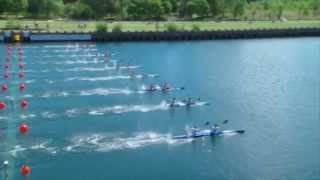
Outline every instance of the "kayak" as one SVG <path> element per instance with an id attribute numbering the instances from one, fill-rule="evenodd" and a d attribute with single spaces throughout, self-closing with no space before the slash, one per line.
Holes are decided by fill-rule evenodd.
<path id="1" fill-rule="evenodd" d="M 171 89 L 171 87 L 166 89 L 163 89 L 163 88 L 159 86 L 156 86 L 152 89 L 147 89 L 143 88 L 143 91 L 150 92 L 155 92 L 159 91 L 166 92 L 178 90 L 183 90 L 186 88 L 182 87 L 176 88 L 172 87 Z"/>
<path id="2" fill-rule="evenodd" d="M 168 106 L 172 108 L 179 107 L 188 107 L 203 106 L 208 106 L 211 104 L 208 102 L 201 101 L 195 102 L 191 102 L 193 103 L 189 104 L 186 102 L 180 101 L 176 101 L 178 102 L 173 103 L 175 104 L 167 103 Z"/>
<path id="3" fill-rule="evenodd" d="M 211 136 L 211 137 L 220 136 L 227 134 L 234 133 L 241 134 L 245 133 L 245 130 L 231 130 L 219 131 L 213 134 L 212 135 L 211 130 L 201 130 L 197 131 L 194 135 L 189 134 L 183 135 L 174 136 L 171 138 L 176 139 L 184 139 L 197 138 Z"/>

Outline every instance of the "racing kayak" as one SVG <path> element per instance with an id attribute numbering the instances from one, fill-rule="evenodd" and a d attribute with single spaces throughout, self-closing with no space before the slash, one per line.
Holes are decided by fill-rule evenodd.
<path id="1" fill-rule="evenodd" d="M 189 104 L 186 102 L 180 101 L 175 102 L 174 104 L 172 104 L 169 102 L 168 101 L 167 105 L 172 108 L 179 107 L 188 107 L 203 106 L 208 106 L 211 104 L 208 102 L 201 101 L 195 102 L 191 102 L 193 103 Z"/>
<path id="2" fill-rule="evenodd" d="M 143 88 L 142 89 L 143 91 L 150 92 L 155 92 L 159 91 L 166 92 L 178 90 L 182 90 L 186 89 L 184 87 L 180 87 L 178 88 L 172 87 L 164 89 L 160 86 L 156 86 L 152 89 L 148 88 L 149 89 Z"/>
<path id="3" fill-rule="evenodd" d="M 209 130 L 200 130 L 196 132 L 195 133 L 194 135 L 190 134 L 174 136 L 173 135 L 172 139 L 184 139 L 197 138 L 209 136 L 213 137 L 218 136 L 222 136 L 222 135 L 235 133 L 238 134 L 244 134 L 245 132 L 245 130 L 229 130 L 219 131 L 215 133 L 210 133 L 213 131 Z"/>

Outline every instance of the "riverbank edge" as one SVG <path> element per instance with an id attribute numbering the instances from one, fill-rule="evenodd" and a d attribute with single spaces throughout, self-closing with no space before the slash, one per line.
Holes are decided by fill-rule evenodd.
<path id="1" fill-rule="evenodd" d="M 289 29 L 261 29 L 239 30 L 224 30 L 202 31 L 187 31 L 165 32 L 90 32 L 86 33 L 72 32 L 43 32 L 13 31 L 7 31 L 2 33 L 3 41 L 8 43 L 17 42 L 54 42 L 77 41 L 100 42 L 112 42 L 149 41 L 181 41 L 202 40 L 225 39 L 241 39 L 264 38 L 271 38 L 294 37 L 320 37 L 320 28 L 291 28 Z"/>

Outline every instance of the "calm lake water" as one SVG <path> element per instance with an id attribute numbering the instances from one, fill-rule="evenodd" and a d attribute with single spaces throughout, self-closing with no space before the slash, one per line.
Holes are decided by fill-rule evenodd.
<path id="1" fill-rule="evenodd" d="M 9 179 L 23 179 L 19 171 L 22 164 L 26 163 L 32 167 L 31 180 L 69 180 L 73 179 L 90 180 L 124 179 L 143 180 L 182 179 L 186 180 L 239 179 L 253 180 L 260 179 L 309 179 L 320 180 L 320 38 L 235 40 L 219 41 L 136 43 L 65 43 L 43 44 L 23 44 L 27 90 L 21 94 L 17 88 L 20 81 L 16 74 L 18 70 L 17 51 L 14 47 L 14 56 L 11 69 L 10 80 L 6 81 L 1 77 L 1 83 L 9 84 L 9 92 L 1 93 L 0 99 L 8 104 L 8 108 L 0 113 L 0 160 L 10 159 Z M 242 135 L 231 135 L 213 138 L 203 138 L 195 140 L 173 140 L 171 136 L 185 134 L 185 130 L 195 125 L 202 127 L 205 122 L 220 123 L 227 118 L 230 122 L 223 127 L 227 129 L 243 129 L 247 132 Z M 189 97 L 201 98 L 201 101 L 210 102 L 209 106 L 170 109 L 164 102 L 174 97 L 181 99 Z M 176 87 L 185 87 L 185 90 L 179 90 L 168 93 L 146 93 L 140 90 L 151 83 L 160 83 L 165 81 Z M 31 128 L 29 134 L 23 136 L 17 133 L 20 122 L 27 122 Z M 19 110 L 19 99 L 28 99 L 30 106 L 25 110 Z M 6 45 L 0 44 L 1 61 L 4 62 L 6 54 Z M 112 53 L 112 60 L 106 65 L 103 55 L 107 51 Z M 120 70 L 115 69 L 115 62 L 120 63 Z M 132 79 L 127 75 L 135 73 L 136 78 Z M 142 79 L 139 75 L 150 76 Z M 131 71 L 127 68 L 130 63 Z"/>

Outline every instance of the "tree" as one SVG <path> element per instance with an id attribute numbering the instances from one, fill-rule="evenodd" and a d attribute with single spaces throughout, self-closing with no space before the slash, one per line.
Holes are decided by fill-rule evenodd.
<path id="1" fill-rule="evenodd" d="M 315 16 L 320 14 L 320 1 L 318 0 L 313 0 L 310 4 L 311 10 L 312 8 L 313 15 L 315 15 Z"/>
<path id="2" fill-rule="evenodd" d="M 64 5 L 62 0 L 46 0 L 46 16 L 48 17 L 57 16 L 61 15 L 63 11 Z"/>
<path id="3" fill-rule="evenodd" d="M 170 0 L 162 0 L 161 3 L 162 9 L 164 14 L 169 15 L 172 11 L 172 5 Z"/>
<path id="4" fill-rule="evenodd" d="M 221 11 L 223 7 L 221 7 L 221 3 L 219 3 L 219 0 L 208 0 L 209 5 L 210 7 L 210 11 L 213 16 L 215 16 L 219 15 L 222 11 Z"/>
<path id="5" fill-rule="evenodd" d="M 131 0 L 128 5 L 127 10 L 128 15 L 135 18 L 140 18 L 144 16 L 145 14 L 144 3 L 142 1 L 136 0 Z"/>
<path id="6" fill-rule="evenodd" d="M 162 6 L 162 1 L 160 0 L 132 0 L 129 4 L 127 10 L 128 15 L 129 15 L 136 18 L 151 18 L 155 17 L 159 18 L 160 17 L 164 14 L 164 10 Z"/>
<path id="7" fill-rule="evenodd" d="M 117 1 L 113 0 L 82 0 L 81 2 L 86 4 L 90 6 L 91 8 L 91 9 L 95 10 L 95 13 L 97 17 L 103 17 L 103 16 L 108 14 L 112 14 L 116 13 L 117 10 L 116 5 Z"/>
<path id="8" fill-rule="evenodd" d="M 283 10 L 284 8 L 282 4 L 278 4 L 276 14 L 276 16 L 278 20 L 282 18 L 281 17 L 283 16 Z"/>
<path id="9" fill-rule="evenodd" d="M 179 13 L 181 17 L 185 17 L 187 14 L 187 5 L 189 0 L 180 0 L 179 11 Z"/>
<path id="10" fill-rule="evenodd" d="M 256 18 L 256 17 L 258 11 L 258 7 L 255 3 L 251 3 L 250 6 L 249 10 L 250 8 L 250 13 L 253 20 L 257 19 Z"/>
<path id="11" fill-rule="evenodd" d="M 178 11 L 179 5 L 179 1 L 175 0 L 169 0 L 172 7 L 171 12 L 177 13 L 176 12 Z"/>
<path id="12" fill-rule="evenodd" d="M 65 10 L 65 14 L 70 17 L 76 19 L 87 19 L 94 18 L 95 15 L 93 9 L 92 11 L 91 7 L 86 4 L 81 3 L 77 3 L 75 4 L 71 4 L 66 6 Z"/>
<path id="13" fill-rule="evenodd" d="M 28 1 L 26 0 L 6 0 L 5 5 L 4 5 L 7 9 L 8 12 L 12 12 L 16 14 L 18 14 L 24 11 L 25 11 L 28 6 Z"/>
<path id="14" fill-rule="evenodd" d="M 202 17 L 205 16 L 209 15 L 208 14 L 209 9 L 209 5 L 207 1 L 205 0 L 193 0 L 189 1 L 187 5 L 187 9 L 188 15 L 192 16 L 193 15 L 195 14 Z"/>
<path id="15" fill-rule="evenodd" d="M 241 0 L 238 0 L 238 1 L 235 5 L 233 9 L 233 16 L 236 17 L 242 16 L 244 13 L 246 4 L 245 1 Z"/>
<path id="16" fill-rule="evenodd" d="M 28 0 L 28 5 L 27 12 L 31 14 L 33 17 L 37 17 L 41 16 L 41 14 L 45 13 L 46 7 L 46 0 Z"/>
<path id="17" fill-rule="evenodd" d="M 146 6 L 146 13 L 147 17 L 157 17 L 157 18 L 161 17 L 164 13 L 163 9 L 162 8 L 161 0 L 147 0 L 146 2 L 145 0 Z"/>

